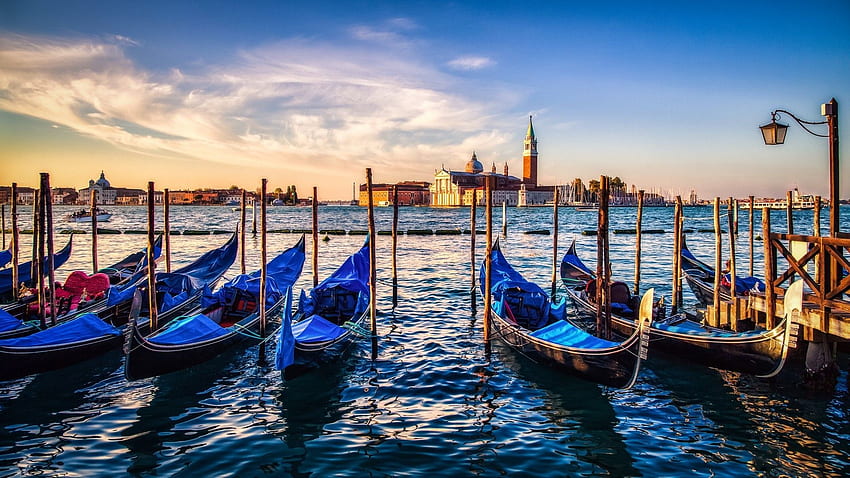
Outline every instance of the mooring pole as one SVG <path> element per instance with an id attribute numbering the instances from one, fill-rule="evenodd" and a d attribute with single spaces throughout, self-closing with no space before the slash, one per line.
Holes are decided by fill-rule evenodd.
<path id="1" fill-rule="evenodd" d="M 241 191 L 241 200 L 240 223 L 240 274 L 246 274 L 246 219 L 247 197 L 247 193 L 244 187 Z"/>
<path id="2" fill-rule="evenodd" d="M 392 239 L 392 284 L 393 288 L 392 305 L 393 309 L 396 308 L 398 300 L 398 286 L 397 263 L 397 242 L 398 220 L 398 190 L 397 185 L 394 185 L 392 191 L 393 208 Z"/>
<path id="3" fill-rule="evenodd" d="M 770 210 L 766 207 L 762 209 L 762 228 L 763 240 L 765 251 L 764 255 L 765 271 L 764 279 L 765 283 L 766 317 L 765 327 L 769 330 L 774 327 L 774 320 L 776 308 L 776 296 L 774 286 L 776 271 L 776 251 L 771 245 L 770 235 L 771 225 Z"/>
<path id="4" fill-rule="evenodd" d="M 602 302 L 599 303 L 604 309 L 601 325 L 602 325 L 600 337 L 610 339 L 610 319 L 611 315 L 610 286 L 611 266 L 610 262 L 609 239 L 609 200 L 610 194 L 609 177 L 602 175 L 600 182 L 600 202 L 599 207 L 600 229 L 602 240 L 603 262 Z"/>
<path id="5" fill-rule="evenodd" d="M 821 235 L 820 230 L 821 200 L 821 196 L 815 196 L 815 200 L 813 212 L 813 235 L 818 238 Z"/>
<path id="6" fill-rule="evenodd" d="M 253 218 L 252 223 L 252 233 L 255 238 L 257 231 L 257 202 L 256 197 L 252 201 L 252 214 Z M 265 197 L 261 198 L 261 202 L 265 202 Z"/>
<path id="7" fill-rule="evenodd" d="M 0 229 L 2 229 L 2 249 L 5 250 L 6 248 L 6 218 L 5 203 L 0 206 L 0 219 L 2 220 L 2 224 L 0 224 Z"/>
<path id="8" fill-rule="evenodd" d="M 736 247 L 735 235 L 731 233 L 729 235 L 729 257 L 730 291 L 730 295 L 734 304 L 736 297 Z M 729 196 L 729 207 L 727 213 L 728 214 L 729 230 L 733 231 L 733 223 L 735 220 L 734 215 L 733 198 Z M 733 330 L 737 330 L 737 326 L 733 324 Z M 730 322 L 732 321 L 730 317 Z"/>
<path id="9" fill-rule="evenodd" d="M 370 300 L 370 328 L 373 339 L 377 337 L 376 308 L 376 241 L 374 215 L 374 206 L 372 180 L 372 172 L 371 168 L 366 168 L 367 208 L 369 248 L 370 266 L 369 280 Z"/>
<path id="10" fill-rule="evenodd" d="M 50 308 L 50 320 L 51 326 L 56 324 L 55 275 L 54 248 L 52 198 L 52 191 L 48 173 L 41 173 L 41 179 L 44 198 L 45 210 L 44 210 L 46 234 L 47 271 L 48 285 L 47 291 Z"/>
<path id="11" fill-rule="evenodd" d="M 793 213 L 792 192 L 787 190 L 786 195 L 786 202 L 787 230 L 787 234 L 793 234 Z"/>
<path id="12" fill-rule="evenodd" d="M 99 270 L 98 263 L 98 245 L 97 240 L 98 236 L 97 205 L 97 191 L 93 186 L 90 191 L 90 204 L 91 226 L 91 230 L 92 238 L 91 243 L 92 265 L 93 274 Z"/>
<path id="13" fill-rule="evenodd" d="M 733 199 L 731 205 L 733 209 L 734 221 L 734 236 L 736 240 L 739 236 L 739 205 L 737 199 Z"/>
<path id="14" fill-rule="evenodd" d="M 505 237 L 507 236 L 507 210 L 506 201 L 503 200 L 502 209 L 502 236 Z"/>
<path id="15" fill-rule="evenodd" d="M 165 251 L 164 250 L 166 269 L 167 274 L 171 272 L 171 262 L 170 231 L 170 192 L 168 188 L 165 187 L 163 197 L 163 205 L 164 227 L 163 231 Z"/>
<path id="16" fill-rule="evenodd" d="M 754 273 L 754 210 L 755 206 L 754 201 L 754 196 L 749 196 L 749 205 L 750 205 L 748 218 L 749 224 L 749 256 L 750 260 L 749 265 L 749 277 L 753 277 Z"/>
<path id="17" fill-rule="evenodd" d="M 318 259 L 319 238 L 318 237 L 318 211 L 317 188 L 315 185 L 313 188 L 313 195 L 311 203 L 312 209 L 312 227 L 311 231 L 313 247 L 312 254 L 312 273 L 313 287 L 315 288 L 319 282 Z"/>
<path id="18" fill-rule="evenodd" d="M 154 249 L 155 221 L 155 197 L 154 182 L 149 180 L 147 194 L 147 204 L 148 226 L 147 237 L 148 241 L 147 248 L 148 284 L 149 322 L 150 331 L 153 332 L 157 330 L 157 317 L 158 313 L 157 309 L 156 290 L 156 266 Z"/>
<path id="19" fill-rule="evenodd" d="M 644 190 L 638 190 L 638 197 L 636 227 L 635 263 L 635 273 L 633 293 L 637 296 L 639 295 L 640 287 L 641 265 L 642 228 L 642 220 L 644 197 Z"/>
<path id="20" fill-rule="evenodd" d="M 45 281 L 45 271 L 46 261 L 44 260 L 46 251 L 45 236 L 46 231 L 45 224 L 45 215 L 44 196 L 43 181 L 41 181 L 39 188 L 35 195 L 38 202 L 36 217 L 37 221 L 37 227 L 34 227 L 34 233 L 37 237 L 37 265 L 38 271 L 37 278 L 37 282 L 39 309 L 39 315 L 42 327 L 47 326 L 46 317 L 46 311 L 47 291 Z"/>
<path id="21" fill-rule="evenodd" d="M 262 178 L 261 183 L 261 196 L 263 199 L 260 204 L 260 213 L 261 227 L 260 231 L 261 245 L 261 266 L 259 300 L 260 321 L 259 326 L 259 331 L 261 339 L 266 339 L 266 297 L 267 293 L 266 289 L 267 279 L 267 228 L 266 203 L 265 199 L 267 191 L 267 178 Z M 260 345 L 260 351 L 261 359 L 264 355 L 265 347 L 263 341 Z"/>
<path id="22" fill-rule="evenodd" d="M 485 344 L 490 342 L 490 332 L 492 308 L 492 262 L 493 240 L 492 210 L 493 206 L 492 195 L 492 176 L 486 176 L 485 181 L 486 221 L 486 246 L 485 269 L 485 285 L 484 298 L 485 306 L 483 322 L 483 332 Z"/>
<path id="23" fill-rule="evenodd" d="M 473 198 L 470 207 L 470 257 L 471 279 L 470 285 L 471 307 L 473 314 L 475 313 L 477 308 L 476 299 L 476 217 L 476 208 L 477 202 L 478 190 L 477 188 L 473 190 Z"/>
<path id="24" fill-rule="evenodd" d="M 719 325 L 720 317 L 720 288 L 722 273 L 722 253 L 721 230 L 719 215 L 720 207 L 720 201 L 719 197 L 715 197 L 713 205 L 713 214 L 715 237 L 715 271 L 713 295 L 713 304 L 715 316 L 714 319 L 714 325 Z"/>
<path id="25" fill-rule="evenodd" d="M 683 298 L 683 278 L 681 264 L 682 264 L 681 257 L 681 252 L 684 246 L 685 234 L 684 230 L 685 216 L 683 202 L 681 196 L 677 194 L 676 201 L 678 204 L 680 213 L 679 216 L 679 227 L 678 244 L 679 254 L 677 257 L 678 262 L 677 281 L 677 302 L 681 308 L 684 301 Z"/>
<path id="26" fill-rule="evenodd" d="M 19 298 L 19 264 L 20 260 L 19 255 L 19 238 L 17 205 L 18 199 L 17 182 L 11 183 L 11 233 L 12 275 L 12 286 L 13 299 L 16 300 Z"/>
<path id="27" fill-rule="evenodd" d="M 679 289 L 681 285 L 679 278 L 681 274 L 681 263 L 682 236 L 681 227 L 682 223 L 681 219 L 682 211 L 682 207 L 677 195 L 677 200 L 674 205 L 673 243 L 672 272 L 671 316 L 677 314 L 679 305 Z"/>
<path id="28" fill-rule="evenodd" d="M 558 213 L 559 191 L 559 187 L 556 185 L 554 189 L 553 202 L 553 257 L 552 264 L 551 287 L 551 298 L 554 302 L 556 298 L 557 284 L 558 258 L 558 238 L 559 220 Z"/>

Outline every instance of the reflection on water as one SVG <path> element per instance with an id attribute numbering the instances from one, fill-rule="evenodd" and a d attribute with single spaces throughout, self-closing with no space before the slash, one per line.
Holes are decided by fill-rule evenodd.
<path id="1" fill-rule="evenodd" d="M 256 346 L 239 347 L 201 366 L 154 379 L 126 383 L 118 354 L 0 386 L 0 476 L 44 474 L 83 476 L 387 476 L 404 475 L 467 476 L 524 475 L 547 476 L 751 476 L 850 475 L 850 421 L 847 417 L 847 375 L 842 371 L 837 391 L 820 397 L 795 389 L 793 380 L 767 382 L 750 377 L 703 369 L 674 359 L 650 357 L 634 390 L 609 390 L 545 369 L 497 343 L 487 348 L 482 342 L 482 307 L 470 310 L 469 236 L 400 236 L 399 241 L 399 306 L 390 310 L 390 238 L 378 237 L 379 342 L 374 360 L 368 340 L 358 344 L 350 354 L 332 366 L 287 383 L 259 358 Z M 510 229 L 503 243 L 517 268 L 530 279 L 546 287 L 551 279 L 551 236 L 524 235 L 523 231 L 552 227 L 549 209 L 508 209 Z M 669 296 L 671 234 L 644 235 L 642 284 Z M 234 230 L 238 215 L 227 208 L 173 207 L 172 227 L 177 230 Z M 468 229 L 467 209 L 402 208 L 400 229 Z M 561 253 L 575 236 L 579 253 L 594 262 L 596 238 L 579 235 L 582 230 L 595 228 L 595 215 L 561 209 Z M 325 277 L 364 240 L 362 236 L 335 236 L 320 245 L 320 278 Z M 321 207 L 320 228 L 365 230 L 366 216 L 363 208 Z M 227 239 L 225 235 L 172 237 L 175 268 Z M 100 263 L 114 261 L 145 245 L 144 235 L 100 235 Z M 611 236 L 614 275 L 628 280 L 633 274 L 634 236 L 617 234 Z M 269 229 L 310 228 L 310 208 L 270 208 Z M 144 228 L 144 208 L 117 208 L 108 227 L 123 230 Z M 90 237 L 79 234 L 71 260 L 57 275 L 90 266 Z M 672 209 L 649 209 L 644 213 L 645 228 L 672 230 Z M 695 233 L 687 240 L 696 254 L 712 257 L 713 235 Z M 633 228 L 634 210 L 617 208 L 611 212 L 611 228 Z M 709 208 L 686 209 L 687 227 L 699 228 L 711 216 Z M 271 234 L 269 256 L 290 246 L 298 237 L 292 234 Z M 259 238 L 249 234 L 247 268 L 259 267 Z M 390 230 L 391 209 L 377 210 L 378 230 Z M 309 288 L 313 279 L 307 266 L 296 288 Z M 800 213 L 797 230 L 805 230 L 810 213 Z M 483 260 L 484 242 L 479 237 L 477 258 Z M 501 224 L 501 209 L 495 210 L 495 220 Z M 785 224 L 780 214 L 772 222 Z M 226 275 L 236 275 L 238 264 Z"/>

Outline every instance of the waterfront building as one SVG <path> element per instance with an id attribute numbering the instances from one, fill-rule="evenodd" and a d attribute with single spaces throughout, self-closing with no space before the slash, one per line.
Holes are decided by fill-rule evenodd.
<path id="1" fill-rule="evenodd" d="M 117 190 L 111 187 L 110 183 L 105 177 L 104 171 L 102 171 L 98 180 L 90 180 L 88 187 L 78 190 L 78 195 L 77 204 L 86 204 L 90 203 L 91 191 L 94 190 L 97 203 L 103 205 L 114 205 L 116 202 L 117 194 Z"/>
<path id="2" fill-rule="evenodd" d="M 393 188 L 397 189 L 399 205 L 414 206 L 429 205 L 431 200 L 430 183 L 422 181 L 404 181 L 393 184 L 387 183 L 372 184 L 373 205 L 378 206 L 389 206 L 393 204 Z M 368 194 L 366 184 L 361 184 L 358 205 L 363 206 L 368 206 Z"/>

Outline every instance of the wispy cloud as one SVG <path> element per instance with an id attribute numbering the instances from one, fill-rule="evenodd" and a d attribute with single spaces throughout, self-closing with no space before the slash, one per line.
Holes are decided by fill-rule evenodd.
<path id="1" fill-rule="evenodd" d="M 462 56 L 464 57 L 459 57 L 448 62 L 448 65 L 452 68 L 458 70 L 480 70 L 495 65 L 495 61 L 487 57 L 475 56 Z"/>
<path id="2" fill-rule="evenodd" d="M 494 104 L 484 100 L 476 101 L 459 92 L 458 80 L 440 73 L 439 69 L 401 54 L 312 42 L 303 39 L 289 40 L 238 53 L 232 60 L 198 71 L 170 70 L 162 72 L 149 71 L 134 64 L 122 47 L 133 42 L 108 43 L 87 39 L 37 37 L 0 34 L 0 109 L 39 118 L 133 151 L 226 164 L 251 164 L 297 172 L 348 175 L 366 165 L 392 165 L 395 173 L 420 177 L 438 164 L 465 157 L 469 149 L 495 149 L 509 137 L 494 119 Z M 510 93 L 504 93 L 499 109 L 511 101 Z"/>

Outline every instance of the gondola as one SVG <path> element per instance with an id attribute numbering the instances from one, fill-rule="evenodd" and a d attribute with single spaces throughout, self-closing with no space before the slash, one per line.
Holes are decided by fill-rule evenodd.
<path id="1" fill-rule="evenodd" d="M 12 268 L 0 269 L 0 297 L 5 298 L 11 298 L 11 293 L 14 287 L 18 287 L 18 284 L 12 285 Z M 56 270 L 68 261 L 72 251 L 73 234 L 69 238 L 68 243 L 60 250 L 54 254 L 53 265 Z M 18 265 L 18 282 L 31 285 L 32 262 L 27 262 Z M 42 263 L 44 267 L 47 267 L 47 258 L 45 257 Z"/>
<path id="2" fill-rule="evenodd" d="M 125 361 L 125 377 L 130 381 L 160 375 L 182 369 L 210 360 L 238 342 L 249 338 L 260 339 L 258 335 L 260 320 L 260 270 L 247 274 L 242 274 L 229 281 L 214 293 L 206 293 L 202 299 L 201 307 L 148 336 L 137 321 L 127 329 L 124 347 Z M 296 245 L 283 252 L 267 264 L 266 300 L 265 309 L 267 319 L 279 311 L 288 296 L 291 302 L 291 287 L 300 275 L 305 258 L 305 241 L 303 235 Z"/>
<path id="3" fill-rule="evenodd" d="M 137 303 L 133 296 L 140 296 L 139 308 L 143 313 L 148 306 L 141 298 L 140 288 L 147 284 L 143 279 L 136 285 L 130 285 L 110 293 L 102 309 L 79 314 L 54 326 L 23 337 L 0 340 L 0 380 L 10 380 L 45 371 L 57 369 L 100 355 L 106 351 L 119 348 L 123 341 L 121 329 L 130 320 L 127 313 L 113 313 L 130 299 Z M 207 252 L 192 263 L 171 273 L 156 273 L 156 283 L 158 312 L 158 323 L 164 325 L 181 315 L 198 301 L 203 290 L 214 285 L 234 262 L 239 247 L 235 233 L 223 246 Z M 148 320 L 140 321 L 140 327 L 147 331 Z M 138 274 L 147 274 L 144 270 Z"/>
<path id="4" fill-rule="evenodd" d="M 147 277 L 143 271 L 146 267 L 146 247 L 107 267 L 101 269 L 91 276 L 80 270 L 72 272 L 62 285 L 57 284 L 56 295 L 56 321 L 62 321 L 68 317 L 79 313 L 90 312 L 98 313 L 105 303 L 113 285 L 135 285 Z M 16 301 L 2 306 L 2 310 L 8 314 L 0 314 L 0 339 L 26 335 L 39 329 L 31 322 L 38 319 L 38 304 L 35 291 L 31 290 L 31 294 L 21 297 Z M 154 259 L 160 257 L 162 236 L 158 236 L 154 244 Z M 9 315 L 19 319 L 17 324 L 7 320 Z M 49 305 L 45 313 L 50 314 Z M 22 323 L 29 318 L 29 323 Z"/>
<path id="5" fill-rule="evenodd" d="M 681 254 L 681 265 L 683 276 L 702 307 L 713 303 L 715 268 L 697 259 L 688 248 L 683 236 Z M 736 276 L 736 297 L 745 298 L 752 292 L 764 293 L 765 288 L 764 281 L 755 277 L 742 277 Z M 720 301 L 731 301 L 730 274 L 724 272 L 719 290 Z"/>
<path id="6" fill-rule="evenodd" d="M 768 377 L 777 374 L 784 365 L 789 346 L 792 341 L 790 321 L 784 320 L 773 329 L 736 332 L 702 325 L 692 317 L 682 313 L 653 321 L 649 330 L 652 347 L 676 357 L 711 367 Z M 577 309 L 587 314 L 596 315 L 595 293 L 596 281 L 595 275 L 576 254 L 575 241 L 573 241 L 561 263 L 560 273 L 567 292 Z M 628 286 L 622 282 L 611 282 L 612 315 L 611 320 L 612 329 L 621 336 L 633 335 L 636 325 L 636 298 L 631 296 Z"/>
<path id="7" fill-rule="evenodd" d="M 501 251 L 498 242 L 493 246 L 491 255 L 492 281 L 492 334 L 520 353 L 534 360 L 590 381 L 617 388 L 630 388 L 636 380 L 641 360 L 646 356 L 647 330 L 651 314 L 653 291 L 648 291 L 641 302 L 641 325 L 621 343 L 593 336 L 567 320 L 565 298 L 553 303 L 543 289 L 523 278 L 507 261 Z M 482 267 L 479 280 L 482 293 L 486 290 L 485 281 L 486 268 Z"/>
<path id="8" fill-rule="evenodd" d="M 350 256 L 338 269 L 309 292 L 301 291 L 297 312 L 293 317 L 290 300 L 283 315 L 277 346 L 276 366 L 286 380 L 291 380 L 327 363 L 339 358 L 357 336 L 365 333 L 361 325 L 369 314 L 369 248 L 367 244 Z"/>
<path id="9" fill-rule="evenodd" d="M 12 257 L 11 246 L 10 248 L 2 251 L 0 251 L 0 268 L 4 267 L 10 262 L 11 262 Z"/>

